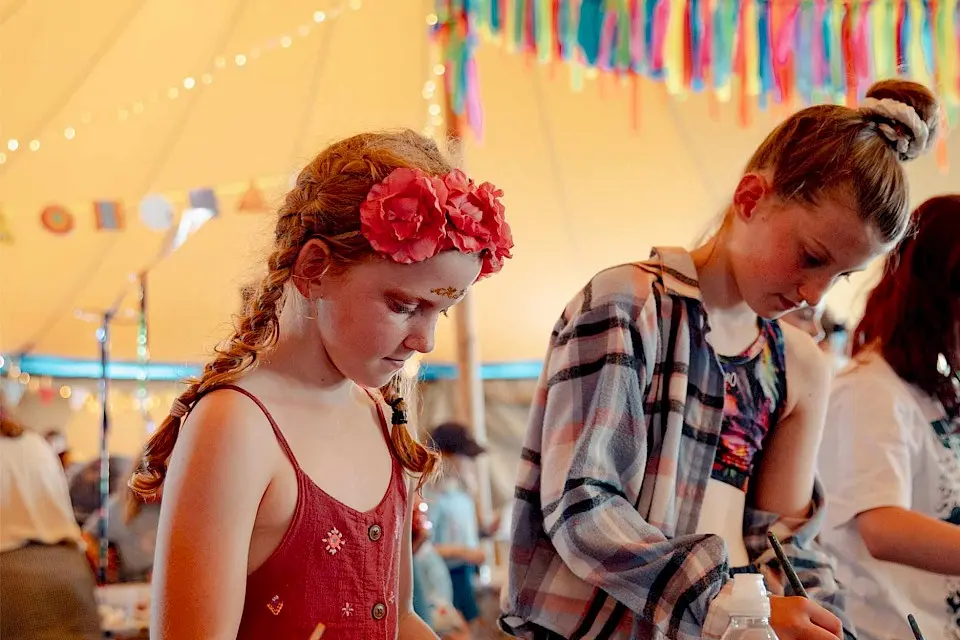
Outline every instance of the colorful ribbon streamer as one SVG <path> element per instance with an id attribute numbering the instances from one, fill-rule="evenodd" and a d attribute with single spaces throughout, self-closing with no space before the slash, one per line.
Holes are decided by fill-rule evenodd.
<path id="1" fill-rule="evenodd" d="M 872 81 L 899 73 L 934 87 L 947 107 L 950 121 L 955 122 L 960 110 L 960 0 L 643 0 L 436 0 L 437 22 L 431 33 L 442 45 L 447 68 L 446 81 L 455 114 L 465 117 L 468 125 L 478 136 L 483 133 L 479 78 L 474 55 L 480 32 L 513 51 L 526 54 L 545 64 L 568 64 L 572 85 L 578 89 L 584 67 L 624 75 L 637 75 L 664 82 L 670 94 L 710 91 L 721 101 L 729 100 L 736 85 L 744 117 L 754 106 L 763 109 L 773 103 L 833 101 L 850 104 L 857 101 Z"/>

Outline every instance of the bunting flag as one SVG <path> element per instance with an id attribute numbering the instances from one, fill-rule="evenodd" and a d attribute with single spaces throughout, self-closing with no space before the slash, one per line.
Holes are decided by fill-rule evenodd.
<path id="1" fill-rule="evenodd" d="M 58 205 L 50 205 L 41 212 L 40 219 L 42 226 L 52 233 L 59 235 L 65 235 L 71 232 L 74 226 L 74 220 L 73 216 L 65 207 Z"/>
<path id="2" fill-rule="evenodd" d="M 210 217 L 214 217 L 219 214 L 216 194 L 212 188 L 200 188 L 189 191 L 189 209 L 201 209 L 207 211 Z"/>
<path id="3" fill-rule="evenodd" d="M 240 198 L 237 205 L 237 211 L 243 213 L 258 213 L 268 211 L 268 206 L 263 194 L 254 181 L 251 181 L 249 187 Z"/>
<path id="4" fill-rule="evenodd" d="M 735 98 L 744 117 L 755 106 L 763 110 L 772 103 L 800 103 L 831 102 L 854 105 L 872 81 L 901 74 L 934 88 L 947 106 L 950 121 L 955 123 L 960 107 L 960 0 L 436 0 L 437 21 L 431 32 L 444 48 L 445 76 L 453 110 L 475 129 L 480 121 L 480 92 L 473 54 L 479 35 L 545 63 L 564 63 L 568 68 L 572 87 L 581 87 L 585 68 L 624 75 L 643 76 L 663 83 L 670 94 L 709 91 L 721 102 Z"/>
<path id="5" fill-rule="evenodd" d="M 97 230 L 121 230 L 125 227 L 122 207 L 119 202 L 109 201 L 99 201 L 94 203 L 95 226 Z"/>

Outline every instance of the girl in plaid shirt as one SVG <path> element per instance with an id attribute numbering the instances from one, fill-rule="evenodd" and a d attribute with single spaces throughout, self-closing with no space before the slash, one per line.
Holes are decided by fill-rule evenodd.
<path id="1" fill-rule="evenodd" d="M 639 639 L 719 637 L 728 622 L 723 606 L 732 571 L 761 571 L 771 592 L 772 624 L 781 639 L 827 640 L 856 633 L 846 620 L 832 562 L 814 542 L 824 516 L 822 491 L 813 474 L 832 372 L 811 338 L 775 319 L 801 306 L 816 306 L 836 279 L 860 270 L 893 247 L 908 231 L 908 184 L 901 164 L 931 147 L 939 119 L 937 101 L 925 87 L 893 79 L 873 85 L 860 108 L 824 105 L 803 109 L 775 128 L 750 159 L 717 232 L 696 250 L 656 249 L 649 261 L 610 268 L 596 275 L 565 309 L 552 334 L 523 452 L 517 487 L 509 575 L 501 627 L 524 638 L 594 638 Z M 777 533 L 812 600 L 794 595 L 765 539 L 768 530 Z"/>

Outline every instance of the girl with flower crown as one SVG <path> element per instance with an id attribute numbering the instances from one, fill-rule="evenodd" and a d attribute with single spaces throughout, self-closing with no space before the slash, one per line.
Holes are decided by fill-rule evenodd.
<path id="1" fill-rule="evenodd" d="M 152 639 L 307 638 L 323 632 L 323 639 L 436 638 L 411 609 L 411 493 L 432 473 L 438 457 L 409 434 L 398 378 L 407 358 L 432 350 L 437 318 L 458 302 L 476 280 L 499 271 L 513 244 L 498 190 L 488 183 L 477 185 L 447 163 L 431 140 L 408 131 L 358 135 L 331 145 L 304 168 L 279 211 L 274 244 L 262 282 L 244 306 L 234 332 L 175 403 L 168 418 L 148 443 L 130 485 L 140 500 L 148 502 L 163 492 L 153 585 Z"/>

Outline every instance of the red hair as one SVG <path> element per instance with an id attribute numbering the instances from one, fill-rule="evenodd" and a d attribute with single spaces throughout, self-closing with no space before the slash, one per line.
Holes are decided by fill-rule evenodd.
<path id="1" fill-rule="evenodd" d="M 266 274 L 257 286 L 245 288 L 242 293 L 243 302 L 233 335 L 219 346 L 199 377 L 191 382 L 177 401 L 185 409 L 167 417 L 147 443 L 129 485 L 136 501 L 147 502 L 159 499 L 169 460 L 177 440 L 185 415 L 204 394 L 218 387 L 235 381 L 258 366 L 264 356 L 276 345 L 280 331 L 279 315 L 290 286 L 295 262 L 302 247 L 313 238 L 323 239 L 331 249 L 335 268 L 345 268 L 374 254 L 373 249 L 360 232 L 360 206 L 373 186 L 399 167 L 419 169 L 432 175 L 445 175 L 453 169 L 433 141 L 409 130 L 394 132 L 360 134 L 335 143 L 320 153 L 302 170 L 278 211 L 273 251 L 267 260 Z M 392 410 L 391 447 L 405 470 L 418 475 L 420 485 L 434 472 L 440 456 L 416 441 L 407 425 L 406 408 L 399 379 L 394 379 L 380 390 Z"/>
<path id="2" fill-rule="evenodd" d="M 854 334 L 853 349 L 854 356 L 868 348 L 876 348 L 899 376 L 934 396 L 943 388 L 943 377 L 937 370 L 938 357 L 942 354 L 953 369 L 960 368 L 960 340 L 957 327 L 960 322 L 960 195 L 945 195 L 926 200 L 913 214 L 913 231 L 887 259 L 882 278 L 869 295 L 863 317 Z"/>

